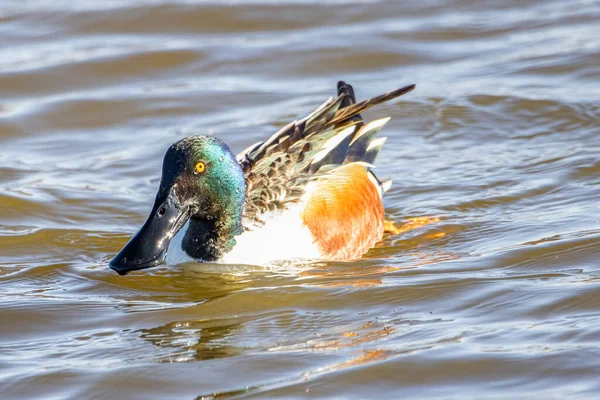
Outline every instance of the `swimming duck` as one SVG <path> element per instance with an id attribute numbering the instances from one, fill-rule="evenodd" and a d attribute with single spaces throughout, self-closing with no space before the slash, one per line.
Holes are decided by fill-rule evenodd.
<path id="1" fill-rule="evenodd" d="M 303 119 L 291 122 L 266 140 L 252 145 L 235 156 L 224 142 L 211 136 L 191 136 L 178 141 L 169 148 L 164 157 L 160 186 L 150 215 L 140 230 L 110 262 L 110 267 L 121 275 L 136 270 L 157 266 L 165 260 L 171 239 L 187 224 L 180 243 L 181 249 L 194 260 L 250 264 L 249 260 L 258 257 L 261 261 L 293 259 L 349 260 L 359 258 L 383 238 L 385 221 L 382 195 L 391 185 L 391 180 L 379 180 L 372 171 L 374 161 L 386 138 L 373 138 L 390 118 L 365 123 L 359 113 L 373 106 L 410 92 L 416 85 L 410 85 L 364 101 L 356 102 L 353 86 L 339 81 L 336 99 L 331 98 Z"/>

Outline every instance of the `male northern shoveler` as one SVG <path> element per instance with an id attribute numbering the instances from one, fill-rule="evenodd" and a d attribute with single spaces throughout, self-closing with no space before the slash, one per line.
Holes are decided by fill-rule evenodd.
<path id="1" fill-rule="evenodd" d="M 295 259 L 349 260 L 359 258 L 383 237 L 385 223 L 382 196 L 392 183 L 388 180 L 380 182 L 370 169 L 386 138 L 373 138 L 390 118 L 384 118 L 365 124 L 359 113 L 374 105 L 393 99 L 414 89 L 413 84 L 358 103 L 351 85 L 339 81 L 337 99 L 331 98 L 305 118 L 290 123 L 265 141 L 257 143 L 234 156 L 226 144 L 214 137 L 194 136 L 180 140 L 168 149 L 164 158 L 161 182 L 151 214 L 145 224 L 110 263 L 110 267 L 123 276 L 130 271 L 156 266 L 164 261 L 170 241 L 184 225 L 188 225 L 180 247 L 192 258 L 203 261 L 222 261 L 252 264 L 256 261 Z"/>

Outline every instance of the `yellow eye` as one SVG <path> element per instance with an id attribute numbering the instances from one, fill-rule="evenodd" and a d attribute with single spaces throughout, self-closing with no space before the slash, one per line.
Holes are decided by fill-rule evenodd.
<path id="1" fill-rule="evenodd" d="M 204 172 L 206 168 L 205 164 L 202 162 L 198 162 L 195 166 L 195 172 L 196 174 Z"/>

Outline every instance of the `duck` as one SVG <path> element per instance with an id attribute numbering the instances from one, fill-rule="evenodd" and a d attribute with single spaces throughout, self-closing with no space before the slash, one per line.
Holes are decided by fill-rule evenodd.
<path id="1" fill-rule="evenodd" d="M 258 262 L 293 259 L 333 261 L 348 261 L 360 258 L 383 238 L 386 224 L 382 195 L 391 187 L 391 180 L 378 178 L 373 171 L 375 160 L 387 138 L 375 137 L 390 118 L 383 118 L 366 123 L 360 114 L 373 106 L 396 98 L 413 90 L 416 85 L 409 85 L 357 103 L 353 86 L 340 80 L 337 86 L 337 97 L 332 96 L 306 117 L 290 122 L 266 140 L 253 144 L 235 155 L 223 141 L 213 136 L 192 136 L 181 139 L 168 148 L 163 159 L 161 179 L 153 207 L 145 223 L 108 265 L 120 275 L 160 265 L 164 262 L 170 247 L 176 247 L 191 259 L 201 262 L 217 262 L 251 264 L 258 257 Z M 169 246 L 175 236 L 180 243 Z"/>

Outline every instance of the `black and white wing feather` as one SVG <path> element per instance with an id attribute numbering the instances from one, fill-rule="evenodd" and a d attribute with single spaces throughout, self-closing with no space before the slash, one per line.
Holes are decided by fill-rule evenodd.
<path id="1" fill-rule="evenodd" d="M 242 168 L 247 182 L 246 203 L 243 217 L 245 229 L 263 225 L 265 214 L 271 211 L 285 209 L 290 204 L 299 202 L 304 193 L 307 183 L 322 176 L 339 166 L 353 162 L 362 163 L 368 167 L 373 164 L 386 138 L 374 138 L 390 118 L 384 118 L 365 124 L 360 113 L 373 106 L 400 96 L 413 90 L 416 85 L 410 85 L 357 103 L 352 86 L 340 80 L 338 84 L 338 98 L 330 98 L 312 113 L 301 120 L 294 121 L 285 126 L 265 141 L 254 144 L 241 152 L 236 157 Z M 383 192 L 389 188 L 391 181 L 380 182 Z"/>

